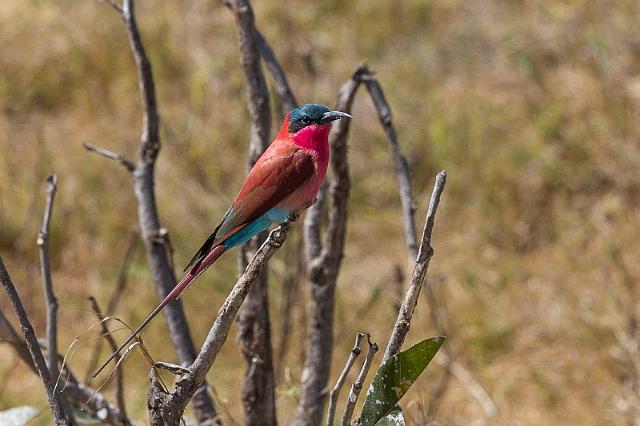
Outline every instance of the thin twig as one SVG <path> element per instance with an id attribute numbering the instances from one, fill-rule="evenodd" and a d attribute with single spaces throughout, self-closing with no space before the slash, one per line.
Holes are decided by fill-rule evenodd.
<path id="1" fill-rule="evenodd" d="M 378 350 L 378 345 L 375 343 L 371 343 L 370 336 L 367 332 L 367 338 L 369 347 L 368 352 L 358 376 L 351 387 L 347 402 L 346 402 L 344 414 L 342 420 L 342 426 L 349 426 L 360 392 L 363 386 L 374 356 Z"/>
<path id="2" fill-rule="evenodd" d="M 354 345 L 350 353 L 346 363 L 335 385 L 330 394 L 328 412 L 326 420 L 326 426 L 333 426 L 337 404 L 338 397 L 343 385 L 346 380 L 347 376 L 360 353 L 361 353 L 360 343 L 365 334 L 357 331 Z"/>
<path id="3" fill-rule="evenodd" d="M 37 237 L 36 242 L 39 249 L 40 269 L 42 278 L 44 297 L 46 305 L 47 315 L 46 327 L 47 333 L 47 343 L 48 365 L 51 376 L 55 380 L 54 392 L 60 394 L 58 387 L 60 376 L 58 365 L 57 330 L 57 320 L 58 302 L 53 289 L 48 246 L 49 234 L 53 205 L 57 188 L 57 175 L 51 175 L 46 178 L 47 186 L 47 194 L 45 208 L 42 225 Z M 70 408 L 64 396 L 60 396 L 60 401 L 66 413 L 71 413 Z M 69 418 L 71 423 L 75 424 L 75 418 Z"/>
<path id="4" fill-rule="evenodd" d="M 396 131 L 392 119 L 391 109 L 387 101 L 381 86 L 374 74 L 365 66 L 365 71 L 363 74 L 362 79 L 369 93 L 373 103 L 377 111 L 380 122 L 383 127 L 389 143 L 389 147 L 397 178 L 403 214 L 404 231 L 411 262 L 414 262 L 418 254 L 417 241 L 414 219 L 414 215 L 416 208 L 416 204 L 412 196 L 410 173 L 407 160 L 401 151 L 398 143 Z"/>
<path id="5" fill-rule="evenodd" d="M 78 405 L 86 408 L 90 414 L 104 422 L 114 426 L 122 424 L 118 408 L 112 404 L 101 394 L 84 383 L 79 382 L 77 379 L 67 367 L 63 367 L 62 374 L 65 380 L 65 384 L 61 391 L 67 399 Z M 14 349 L 23 361 L 35 374 L 39 374 L 36 368 L 26 343 L 19 336 L 0 310 L 0 337 L 12 345 Z M 127 424 L 133 424 L 131 420 L 127 420 Z M 63 357 L 58 354 L 59 359 Z"/>
<path id="6" fill-rule="evenodd" d="M 119 4 L 114 0 L 101 0 L 103 1 L 112 7 L 117 12 L 122 15 L 123 14 L 123 10 L 121 5 Z"/>
<path id="7" fill-rule="evenodd" d="M 316 425 L 321 423 L 330 372 L 333 343 L 333 321 L 335 288 L 344 252 L 350 182 L 347 154 L 347 142 L 351 120 L 339 120 L 330 136 L 332 177 L 328 192 L 329 211 L 327 228 L 321 249 L 317 245 L 321 227 L 319 203 L 308 214 L 304 229 L 305 233 L 305 240 L 313 245 L 305 251 L 310 254 L 320 253 L 308 261 L 308 275 L 311 286 L 311 302 L 309 308 L 308 330 L 305 345 L 306 350 L 301 382 L 300 399 L 293 424 L 297 426 Z M 359 67 L 349 80 L 340 90 L 335 109 L 350 113 L 355 94 L 361 82 L 359 76 L 363 70 Z"/>
<path id="8" fill-rule="evenodd" d="M 409 330 L 413 313 L 417 304 L 419 294 L 423 284 L 430 260 L 433 255 L 434 251 L 431 245 L 431 236 L 435 220 L 435 216 L 446 181 L 446 171 L 441 171 L 436 177 L 434 188 L 431 196 L 420 246 L 414 269 L 408 287 L 406 291 L 383 358 L 383 362 L 391 356 L 398 353 Z"/>
<path id="9" fill-rule="evenodd" d="M 89 151 L 113 160 L 116 161 L 126 168 L 129 172 L 133 172 L 135 168 L 134 164 L 124 156 L 121 154 L 110 151 L 87 143 L 83 143 L 84 148 Z"/>
<path id="10" fill-rule="evenodd" d="M 116 370 L 116 398 L 119 410 L 120 418 L 123 423 L 127 423 L 126 405 L 124 391 L 124 371 L 121 367 Z M 99 306 L 97 301 L 94 296 L 89 296 L 88 299 L 90 301 L 92 308 L 100 322 L 102 331 L 108 342 L 114 352 L 117 350 L 118 346 L 113 337 L 106 324 L 106 319 Z M 121 355 L 117 354 L 115 359 L 116 363 L 120 360 Z"/>
<path id="11" fill-rule="evenodd" d="M 34 365 L 28 348 L 24 341 L 20 338 L 12 325 L 5 316 L 0 308 L 0 342 L 6 342 L 11 345 L 19 357 L 32 371 L 38 374 L 38 372 Z"/>
<path id="12" fill-rule="evenodd" d="M 48 369 L 33 328 L 29 320 L 21 300 L 7 271 L 1 257 L 0 258 L 0 277 L 3 287 L 9 298 L 13 309 L 19 320 L 20 326 L 33 361 L 36 368 L 41 378 L 47 393 L 48 402 L 52 411 L 54 423 L 57 425 L 66 425 L 68 421 L 73 422 L 73 418 L 65 411 L 61 395 L 54 390 L 55 385 L 54 381 Z"/>
<path id="13" fill-rule="evenodd" d="M 149 388 L 148 399 L 150 405 L 151 423 L 166 421 L 170 424 L 179 420 L 191 398 L 199 387 L 204 383 L 205 376 L 211 368 L 227 338 L 230 329 L 241 305 L 250 289 L 257 279 L 263 266 L 282 245 L 286 239 L 291 220 L 297 220 L 297 216 L 290 219 L 271 232 L 265 242 L 257 251 L 249 263 L 245 271 L 236 283 L 220 309 L 199 354 L 194 362 L 189 368 L 192 372 L 187 374 L 176 383 L 175 391 L 171 394 L 163 393 L 157 383 L 152 382 Z"/>
<path id="14" fill-rule="evenodd" d="M 50 374 L 56 381 L 59 375 L 58 362 L 57 335 L 57 318 L 58 302 L 53 290 L 50 266 L 48 245 L 49 233 L 53 204 L 55 197 L 57 186 L 57 179 L 56 175 L 51 175 L 47 177 L 47 195 L 42 226 L 39 232 L 36 242 L 39 249 L 40 261 L 40 267 L 43 284 L 44 296 L 47 308 L 47 341 L 48 363 Z"/>
<path id="15" fill-rule="evenodd" d="M 277 60 L 272 49 L 260 31 L 256 29 L 256 37 L 260 53 L 273 79 L 275 91 L 280 101 L 284 106 L 287 112 L 291 111 L 297 104 L 295 97 L 290 87 L 286 74 Z"/>

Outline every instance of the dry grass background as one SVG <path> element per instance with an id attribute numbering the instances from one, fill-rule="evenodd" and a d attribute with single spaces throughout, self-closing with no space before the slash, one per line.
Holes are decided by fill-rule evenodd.
<path id="1" fill-rule="evenodd" d="M 600 0 L 368 1 L 254 2 L 258 24 L 273 45 L 300 100 L 332 104 L 339 86 L 362 59 L 376 70 L 393 108 L 402 145 L 410 160 L 421 226 L 435 171 L 446 168 L 450 177 L 434 235 L 435 256 L 429 273 L 449 339 L 446 345 L 486 388 L 497 404 L 498 415 L 486 419 L 479 405 L 454 378 L 435 417 L 447 424 L 627 424 L 633 417 L 634 361 L 624 345 L 625 337 L 635 337 L 640 248 L 640 120 L 640 3 L 634 0 Z M 44 177 L 53 171 L 59 175 L 59 195 L 55 207 L 52 238 L 54 281 L 60 301 L 61 348 L 95 321 L 84 297 L 94 293 L 104 304 L 111 293 L 136 215 L 129 177 L 119 166 L 82 150 L 81 143 L 88 142 L 134 156 L 141 125 L 134 67 L 121 21 L 106 4 L 91 0 L 2 0 L 0 8 L 0 249 L 39 332 L 44 334 L 44 314 L 35 240 L 44 200 Z M 156 175 L 161 219 L 171 233 L 177 264 L 182 266 L 220 217 L 243 180 L 248 124 L 232 15 L 215 0 L 138 1 L 140 27 L 155 70 L 164 140 Z M 399 292 L 392 279 L 396 263 L 407 269 L 394 176 L 383 133 L 365 96 L 356 101 L 350 151 L 354 183 L 346 256 L 337 294 L 337 342 L 333 375 L 346 357 L 356 328 L 371 331 L 378 342 L 386 342 Z M 229 255 L 183 297 L 196 342 L 201 342 L 237 272 L 235 256 Z M 43 387 L 4 344 L 0 348 L 0 409 L 23 404 L 45 408 Z M 236 344 L 230 340 L 209 376 L 228 424 L 241 423 L 239 382 L 244 370 Z M 156 301 L 144 257 L 139 249 L 119 316 L 136 325 Z M 301 366 L 302 302 L 278 389 L 278 409 L 282 425 L 292 416 Z M 403 402 L 409 419 L 419 425 L 443 369 L 434 363 Z M 145 365 L 138 353 L 126 363 L 128 409 L 144 424 Z M 291 265 L 294 243 L 276 255 L 271 288 L 275 343 L 278 347 L 283 273 Z M 158 319 L 144 336 L 155 358 L 174 360 L 164 323 Z M 409 336 L 412 342 L 435 334 L 424 300 Z M 81 375 L 96 340 L 84 338 L 71 363 Z M 369 306 L 361 306 L 379 284 L 389 282 Z M 36 423 L 49 423 L 45 410 Z"/>

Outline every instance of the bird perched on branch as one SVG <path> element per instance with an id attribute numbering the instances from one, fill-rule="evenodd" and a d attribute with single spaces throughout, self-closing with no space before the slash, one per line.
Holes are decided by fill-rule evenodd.
<path id="1" fill-rule="evenodd" d="M 293 109 L 285 118 L 277 136 L 251 169 L 240 191 L 216 228 L 193 257 L 185 269 L 186 275 L 127 339 L 96 371 L 93 376 L 97 376 L 115 356 L 131 342 L 168 303 L 178 298 L 191 283 L 220 257 L 228 249 L 243 244 L 259 233 L 267 229 L 274 223 L 282 223 L 292 214 L 313 204 L 326 175 L 330 152 L 328 137 L 332 121 L 343 118 L 352 118 L 349 114 L 339 111 L 331 111 L 325 106 L 317 104 L 307 104 Z"/>

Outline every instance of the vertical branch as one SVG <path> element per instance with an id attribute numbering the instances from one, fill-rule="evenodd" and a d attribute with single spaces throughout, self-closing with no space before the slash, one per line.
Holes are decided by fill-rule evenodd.
<path id="1" fill-rule="evenodd" d="M 0 259 L 0 281 L 10 300 L 13 309 L 19 320 L 20 326 L 33 361 L 34 365 L 38 372 L 44 385 L 47 395 L 49 405 L 52 411 L 54 423 L 56 425 L 65 425 L 69 423 L 74 423 L 73 417 L 65 411 L 62 395 L 55 391 L 55 387 L 54 380 L 48 369 L 33 328 L 29 320 L 21 300 L 9 275 L 1 258 Z"/>
<path id="2" fill-rule="evenodd" d="M 342 421 L 342 426 L 349 426 L 357 401 L 372 362 L 374 357 L 378 350 L 378 346 L 376 343 L 372 343 L 368 333 L 367 337 L 369 349 L 358 376 L 351 387 L 347 401 Z"/>
<path id="3" fill-rule="evenodd" d="M 430 200 L 424 228 L 416 262 L 408 287 L 406 291 L 383 358 L 383 362 L 390 357 L 398 353 L 409 330 L 413 313 L 417 304 L 419 294 L 423 284 L 430 260 L 433 255 L 434 251 L 431 245 L 431 236 L 440 199 L 446 183 L 446 172 L 442 171 L 436 176 L 436 180 Z"/>
<path id="4" fill-rule="evenodd" d="M 138 160 L 133 171 L 133 185 L 138 207 L 138 219 L 148 261 L 159 298 L 163 299 L 177 284 L 170 256 L 168 233 L 160 224 L 154 187 L 154 173 L 156 161 L 160 148 L 160 138 L 159 129 L 160 117 L 158 111 L 152 69 L 140 36 L 135 15 L 133 0 L 124 0 L 121 11 L 136 66 L 143 114 Z M 173 345 L 182 364 L 191 364 L 197 355 L 181 302 L 172 300 L 162 312 L 168 326 Z M 198 392 L 193 401 L 194 410 L 198 421 L 204 422 L 217 417 L 209 392 Z"/>
<path id="5" fill-rule="evenodd" d="M 344 368 L 330 394 L 328 412 L 326 422 L 326 426 L 333 426 L 337 406 L 336 406 L 340 391 L 346 380 L 348 374 L 361 352 L 360 343 L 365 334 L 357 331 L 354 346 L 351 351 Z"/>
<path id="6" fill-rule="evenodd" d="M 346 231 L 347 209 L 350 187 L 350 182 L 347 158 L 347 140 L 350 124 L 350 120 L 339 120 L 331 137 L 331 162 L 332 178 L 328 193 L 328 200 L 330 204 L 329 216 L 326 234 L 319 254 L 308 262 L 308 275 L 311 286 L 311 301 L 309 309 L 309 319 L 307 336 L 305 344 L 306 351 L 301 381 L 300 399 L 294 422 L 295 426 L 312 425 L 320 425 L 323 413 L 330 370 L 333 342 L 333 319 L 335 286 L 342 259 Z M 340 90 L 336 105 L 337 110 L 350 112 L 355 94 L 360 84 L 360 75 L 364 69 L 358 68 L 351 78 Z M 314 254 L 318 251 L 317 238 L 320 233 L 319 211 L 317 207 L 310 212 L 312 217 L 305 225 L 305 240 L 310 235 L 313 246 L 307 248 L 307 253 Z"/>
<path id="7" fill-rule="evenodd" d="M 276 425 L 275 396 L 275 376 L 273 367 L 268 290 L 268 270 L 266 264 L 260 273 L 257 283 L 251 289 L 238 317 L 239 329 L 238 340 L 247 364 L 242 394 L 245 417 L 245 423 L 249 425 Z M 224 3 L 230 8 L 235 18 L 240 52 L 240 62 L 244 77 L 251 123 L 250 142 L 248 160 L 248 171 L 268 146 L 271 128 L 271 114 L 268 89 L 261 65 L 261 49 L 273 57 L 273 54 L 263 38 L 257 32 L 253 11 L 248 0 L 228 0 Z M 254 252 L 266 240 L 266 231 L 243 246 L 240 255 L 241 270 L 245 269 L 249 252 Z"/>
<path id="8" fill-rule="evenodd" d="M 44 296 L 47 308 L 47 338 L 48 366 L 52 377 L 57 380 L 59 375 L 58 362 L 57 337 L 57 318 L 58 302 L 53 290 L 50 267 L 48 245 L 49 233 L 52 210 L 57 187 L 57 175 L 51 175 L 47 177 L 47 196 L 42 226 L 37 238 L 36 242 L 39 249 L 40 259 L 40 266 L 43 284 Z"/>

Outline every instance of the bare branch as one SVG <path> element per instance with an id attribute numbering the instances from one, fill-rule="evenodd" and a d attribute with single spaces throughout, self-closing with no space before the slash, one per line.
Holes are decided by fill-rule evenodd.
<path id="1" fill-rule="evenodd" d="M 20 338 L 15 330 L 0 308 L 0 341 L 9 343 L 16 352 L 19 357 L 34 373 L 39 374 L 34 364 L 27 346 L 24 341 Z"/>
<path id="2" fill-rule="evenodd" d="M 310 264 L 319 257 L 322 249 L 321 228 L 322 215 L 325 205 L 327 190 L 327 183 L 325 182 L 320 189 L 315 204 L 308 208 L 305 216 L 303 232 L 304 232 L 304 236 L 305 252 L 307 264 Z"/>
<path id="3" fill-rule="evenodd" d="M 57 187 L 57 179 L 56 175 L 50 175 L 47 179 L 47 196 L 42 226 L 37 238 L 36 242 L 39 249 L 41 274 L 43 283 L 44 296 L 47 307 L 47 341 L 48 363 L 49 368 L 52 378 L 57 379 L 59 375 L 58 362 L 57 335 L 57 317 L 58 303 L 53 290 L 50 267 L 48 247 L 48 241 L 52 209 Z"/>
<path id="4" fill-rule="evenodd" d="M 431 196 L 420 246 L 414 269 L 408 287 L 406 291 L 390 338 L 383 358 L 383 362 L 391 356 L 398 353 L 410 328 L 410 324 L 413 313 L 417 304 L 419 294 L 423 284 L 430 260 L 433 255 L 433 249 L 431 245 L 431 236 L 440 199 L 446 183 L 446 171 L 441 171 L 436 177 L 434 188 Z"/>
<path id="5" fill-rule="evenodd" d="M 119 4 L 114 0 L 101 0 L 111 6 L 113 9 L 121 15 L 123 14 L 123 10 L 121 5 Z"/>
<path id="6" fill-rule="evenodd" d="M 138 219 L 148 261 L 159 298 L 163 299 L 177 285 L 168 247 L 168 237 L 161 227 L 156 202 L 154 187 L 154 175 L 155 165 L 160 146 L 159 122 L 160 118 L 158 111 L 152 69 L 143 45 L 136 21 L 133 0 L 123 0 L 122 14 L 136 66 L 143 114 L 138 161 L 133 172 L 133 184 L 138 206 Z M 177 300 L 169 303 L 163 311 L 163 315 L 168 325 L 172 342 L 181 363 L 190 364 L 195 359 L 196 351 L 181 302 Z M 193 401 L 194 410 L 198 421 L 205 422 L 217 417 L 210 394 L 206 391 L 197 394 Z"/>
<path id="7" fill-rule="evenodd" d="M 200 352 L 194 362 L 188 369 L 193 373 L 188 373 L 176 383 L 176 390 L 171 394 L 165 393 L 157 383 L 152 382 L 149 388 L 148 400 L 150 404 L 151 424 L 171 424 L 178 422 L 191 397 L 204 382 L 205 376 L 212 366 L 228 336 L 229 331 L 242 303 L 261 272 L 263 266 L 282 245 L 286 239 L 290 226 L 290 221 L 297 220 L 297 216 L 290 219 L 271 232 L 265 242 L 257 251 L 249 263 L 245 271 L 236 283 L 220 309 Z"/>
<path id="8" fill-rule="evenodd" d="M 400 149 L 395 128 L 393 124 L 391 109 L 387 101 L 381 86 L 372 72 L 365 67 L 362 79 L 369 93 L 378 114 L 379 119 L 383 127 L 389 143 L 389 147 L 398 181 L 398 186 L 402 207 L 405 238 L 409 252 L 411 262 L 414 262 L 418 254 L 417 241 L 414 219 L 414 215 L 416 208 L 416 204 L 412 196 L 412 192 L 409 167 L 406 159 Z"/>
<path id="9" fill-rule="evenodd" d="M 260 51 L 258 45 L 253 10 L 248 0 L 225 0 L 225 4 L 231 9 L 236 20 L 237 35 L 240 49 L 240 63 L 244 74 L 247 91 L 247 98 L 251 120 L 251 142 L 249 157 L 249 169 L 268 146 L 271 126 L 271 115 L 267 85 L 260 65 Z"/>
<path id="10" fill-rule="evenodd" d="M 116 398 L 119 410 L 120 419 L 123 423 L 127 422 L 126 406 L 124 394 L 124 371 L 121 367 L 116 370 Z M 91 303 L 92 309 L 100 322 L 102 331 L 113 351 L 117 351 L 118 346 L 113 337 L 106 324 L 106 319 L 99 306 L 97 301 L 94 296 L 89 296 L 88 299 Z M 121 356 L 118 352 L 115 359 L 117 364 L 120 360 Z"/>
<path id="11" fill-rule="evenodd" d="M 326 426 L 333 426 L 337 406 L 336 406 L 340 391 L 346 380 L 347 376 L 360 353 L 361 353 L 360 343 L 365 334 L 357 331 L 354 345 L 351 351 L 344 368 L 330 394 L 328 412 L 326 420 Z"/>
<path id="12" fill-rule="evenodd" d="M 0 258 L 0 277 L 3 287 L 9 298 L 13 309 L 19 319 L 19 323 L 34 364 L 41 378 L 47 393 L 48 401 L 52 411 L 54 423 L 57 425 L 65 425 L 69 422 L 74 423 L 73 418 L 64 410 L 64 406 L 61 395 L 55 391 L 55 386 L 54 381 L 48 369 L 33 328 L 29 320 L 21 300 L 7 271 L 1 257 Z"/>
<path id="13" fill-rule="evenodd" d="M 308 275 L 311 285 L 311 298 L 307 336 L 305 345 L 306 351 L 301 383 L 300 401 L 293 424 L 297 426 L 321 424 L 331 364 L 333 341 L 333 319 L 335 286 L 342 259 L 346 232 L 347 209 L 350 187 L 350 182 L 347 158 L 347 140 L 350 124 L 350 120 L 339 120 L 330 137 L 332 178 L 328 193 L 330 209 L 326 234 L 319 254 L 308 261 Z M 363 71 L 361 66 L 340 90 L 335 109 L 346 112 L 350 112 L 353 100 L 360 83 L 360 75 Z M 307 253 L 314 254 L 318 251 L 317 243 L 320 232 L 319 207 L 314 207 L 310 213 L 312 217 L 305 224 L 305 241 L 311 241 L 312 246 L 307 249 Z"/>
<path id="14" fill-rule="evenodd" d="M 112 404 L 100 393 L 83 383 L 80 383 L 66 366 L 63 370 L 61 380 L 65 385 L 60 390 L 68 400 L 72 401 L 78 405 L 83 407 L 88 413 L 104 422 L 114 426 L 122 424 L 121 417 L 118 408 Z M 12 346 L 22 360 L 35 374 L 39 373 L 34 363 L 26 343 L 18 336 L 16 332 L 0 310 L 0 338 L 12 345 Z M 134 424 L 128 418 L 126 424 Z M 58 353 L 58 360 L 63 357 Z"/>
<path id="15" fill-rule="evenodd" d="M 238 342 L 247 362 L 242 394 L 245 425 L 276 425 L 275 394 L 275 373 L 273 367 L 270 321 L 269 317 L 268 270 L 265 264 L 256 283 L 249 292 L 238 316 Z M 261 65 L 261 58 L 258 33 L 255 24 L 254 14 L 249 0 L 229 0 L 224 3 L 230 8 L 235 18 L 240 52 L 240 63 L 244 76 L 251 122 L 250 142 L 247 168 L 249 171 L 268 146 L 271 128 L 271 113 L 268 89 Z M 247 257 L 265 241 L 266 231 L 245 244 L 239 253 L 241 270 L 245 270 Z"/>
<path id="16" fill-rule="evenodd" d="M 345 409 L 342 421 L 342 426 L 349 426 L 358 398 L 363 386 L 374 356 L 378 350 L 378 345 L 375 343 L 371 343 L 370 336 L 367 332 L 367 338 L 369 347 L 368 352 L 358 376 L 351 387 L 347 402 L 345 406 Z"/>
<path id="17" fill-rule="evenodd" d="M 133 172 L 135 168 L 134 164 L 124 156 L 120 154 L 95 146 L 87 143 L 83 143 L 84 148 L 89 151 L 113 160 L 116 161 L 125 167 L 129 172 Z"/>
<path id="18" fill-rule="evenodd" d="M 295 97 L 289 85 L 288 80 L 284 71 L 277 60 L 272 49 L 260 31 L 256 29 L 256 37 L 260 53 L 273 79 L 275 91 L 282 104 L 283 104 L 287 112 L 291 111 L 297 104 Z"/>

